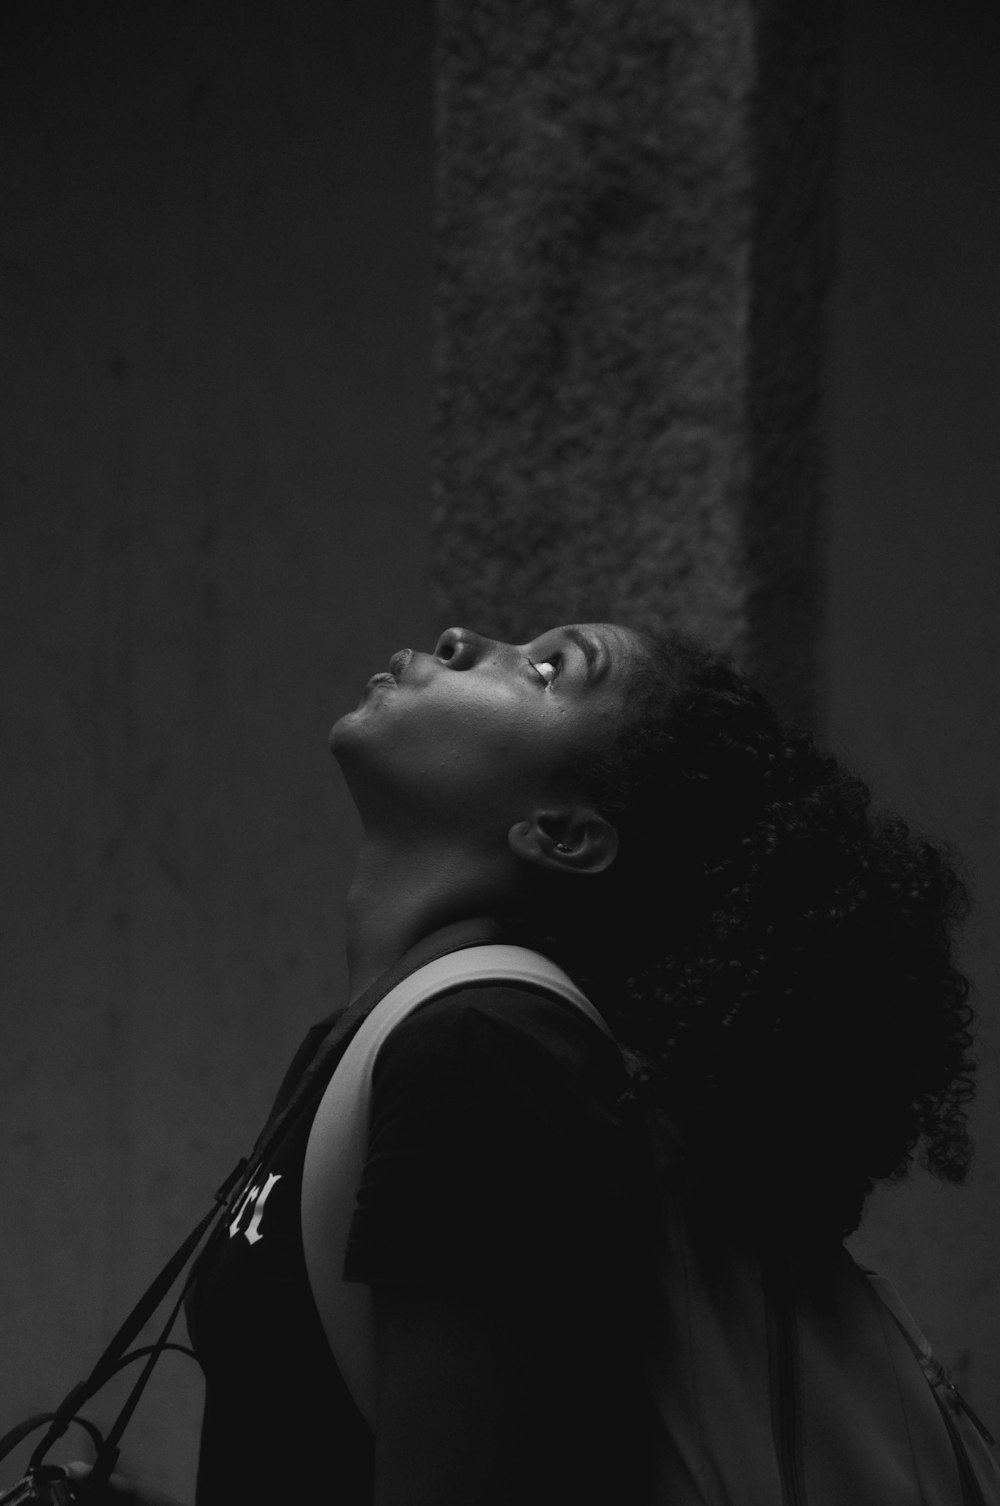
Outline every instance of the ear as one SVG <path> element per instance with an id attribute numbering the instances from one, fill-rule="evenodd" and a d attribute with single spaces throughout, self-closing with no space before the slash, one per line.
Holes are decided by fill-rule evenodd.
<path id="1" fill-rule="evenodd" d="M 575 806 L 568 810 L 535 812 L 533 816 L 512 826 L 508 834 L 508 842 L 511 849 L 519 858 L 545 868 L 584 874 L 602 872 L 614 861 L 618 847 L 618 835 L 613 825 L 590 806 Z"/>

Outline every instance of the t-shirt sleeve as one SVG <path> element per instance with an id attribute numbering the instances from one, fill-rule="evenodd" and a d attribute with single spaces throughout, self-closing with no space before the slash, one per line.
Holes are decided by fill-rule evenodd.
<path id="1" fill-rule="evenodd" d="M 400 1024 L 382 1046 L 374 1069 L 368 1153 L 347 1248 L 346 1279 L 368 1282 L 438 1282 L 479 1287 L 485 1275 L 511 1290 L 575 1278 L 584 1284 L 609 1272 L 629 1214 L 628 1137 L 620 1100 L 627 1084 L 618 1049 L 592 1022 L 549 997 L 510 985 L 465 987 L 427 1003 Z"/>

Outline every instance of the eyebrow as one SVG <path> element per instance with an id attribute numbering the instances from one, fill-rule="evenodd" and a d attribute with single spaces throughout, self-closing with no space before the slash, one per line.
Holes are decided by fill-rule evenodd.
<path id="1" fill-rule="evenodd" d="M 609 666 L 609 655 L 603 644 L 599 645 L 592 639 L 575 627 L 568 627 L 565 631 L 567 637 L 580 648 L 584 655 L 587 666 L 587 683 L 594 683 L 603 677 Z"/>

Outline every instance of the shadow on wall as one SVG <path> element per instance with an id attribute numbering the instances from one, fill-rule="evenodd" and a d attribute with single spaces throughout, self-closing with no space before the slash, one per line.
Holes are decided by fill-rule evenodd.
<path id="1" fill-rule="evenodd" d="M 832 468 L 828 654 L 830 738 L 872 775 L 877 795 L 931 834 L 956 844 L 977 905 L 962 952 L 981 1014 L 979 1098 L 972 1121 L 979 1151 L 970 1186 L 962 1191 L 940 1186 L 921 1175 L 874 1198 L 859 1241 L 862 1254 L 896 1281 L 943 1359 L 994 1432 L 1000 1424 L 1000 1284 L 996 1268 L 1000 1171 L 996 917 L 1000 910 L 1000 851 L 996 840 L 1000 631 L 996 605 L 996 562 L 1000 557 L 1000 470 L 996 415 L 1000 398 L 1000 209 L 994 187 L 1000 175 L 996 80 L 1000 57 L 1000 11 L 982 0 L 901 6 L 885 0 L 853 0 L 848 4 L 839 196 L 839 277 L 830 322 L 829 412 Z"/>
<path id="2" fill-rule="evenodd" d="M 6 432 L 0 455 L 7 536 L 2 557 L 6 702 L 17 722 L 2 751 L 5 944 L 0 974 L 6 1014 L 4 1077 L 6 1243 L 0 1353 L 19 1358 L 0 1375 L 0 1426 L 51 1404 L 86 1367 L 254 1134 L 286 1060 L 307 1024 L 336 1006 L 343 977 L 337 915 L 358 831 L 327 754 L 327 729 L 400 642 L 432 640 L 427 532 L 430 260 L 430 5 L 374 0 L 362 7 L 293 0 L 278 13 L 255 7 L 23 7 L 6 27 L 0 94 L 7 319 L 3 349 Z M 178 1356 L 166 1362 L 128 1433 L 128 1462 L 143 1479 L 190 1497 L 198 1410 L 190 1370 Z"/>

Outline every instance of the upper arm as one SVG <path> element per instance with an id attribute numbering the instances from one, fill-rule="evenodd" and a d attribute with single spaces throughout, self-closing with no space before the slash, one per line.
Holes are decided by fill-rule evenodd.
<path id="1" fill-rule="evenodd" d="M 372 1286 L 376 1332 L 376 1506 L 541 1506 L 564 1500 L 624 1499 L 609 1483 L 621 1449 L 620 1400 L 629 1390 L 630 1336 L 622 1322 L 629 1248 L 621 1124 L 616 1117 L 615 1059 L 592 1025 L 563 1020 L 550 1000 L 489 998 L 486 991 L 426 1006 L 387 1042 L 376 1071 L 368 1162 L 348 1253 L 348 1277 Z"/>
<path id="2" fill-rule="evenodd" d="M 566 1418 L 571 1381 L 554 1332 L 529 1320 L 528 1312 L 505 1311 L 456 1292 L 399 1286 L 377 1286 L 373 1289 L 377 1354 L 376 1506 L 537 1506 L 563 1498 L 562 1464 L 568 1454 L 580 1462 L 589 1446 L 585 1432 Z"/>
<path id="3" fill-rule="evenodd" d="M 347 1251 L 347 1278 L 368 1282 L 469 1282 L 503 1271 L 515 1284 L 527 1274 L 565 1273 L 567 1260 L 593 1258 L 595 1265 L 615 1242 L 624 1195 L 622 1124 L 615 1114 L 621 1067 L 615 1049 L 590 1022 L 570 1017 L 552 1001 L 509 989 L 466 990 L 432 1002 L 401 1023 L 384 1044 L 375 1067 L 368 1151 Z"/>
<path id="4" fill-rule="evenodd" d="M 613 1424 L 614 1389 L 623 1379 L 605 1366 L 601 1344 L 589 1352 L 571 1333 L 558 1303 L 517 1306 L 439 1289 L 375 1286 L 373 1294 L 377 1340 L 378 1424 L 375 1439 L 375 1506 L 553 1506 L 554 1501 L 622 1499 L 612 1480 L 620 1484 L 620 1429 Z M 574 1327 L 586 1326 L 586 1315 L 577 1312 Z"/>

